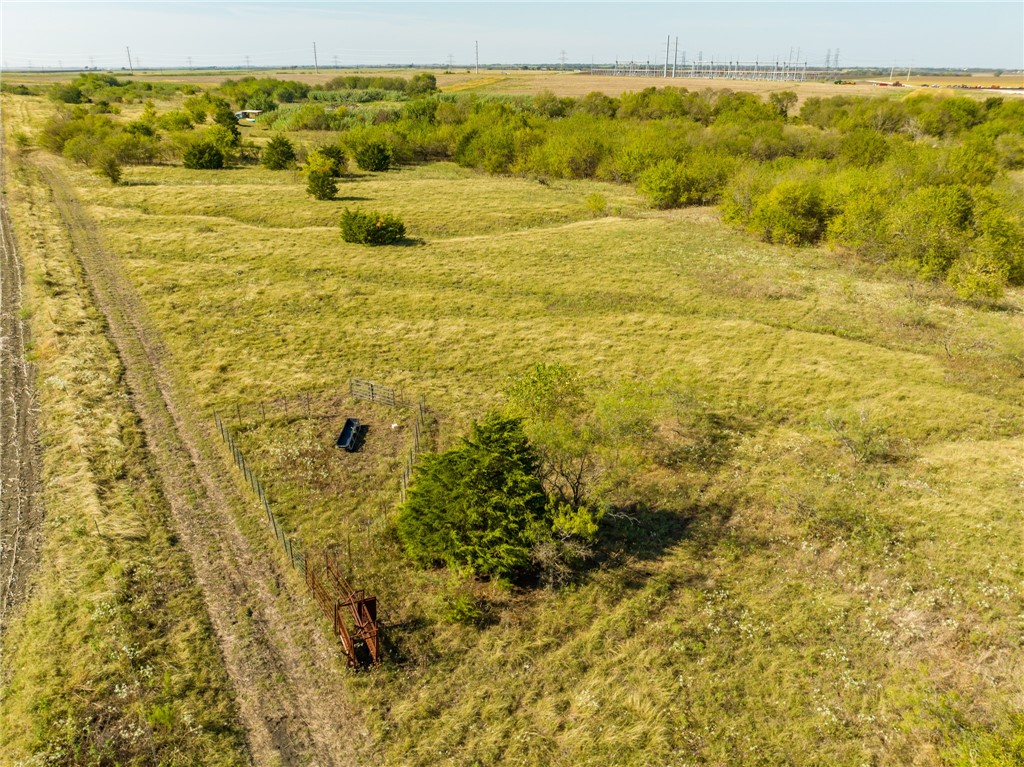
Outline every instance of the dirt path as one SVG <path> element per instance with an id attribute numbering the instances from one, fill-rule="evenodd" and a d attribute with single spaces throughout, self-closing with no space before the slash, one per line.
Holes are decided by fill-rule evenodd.
<path id="1" fill-rule="evenodd" d="M 35 162 L 54 192 L 54 200 L 72 240 L 79 261 L 120 356 L 135 409 L 139 414 L 182 544 L 189 553 L 233 685 L 255 764 L 296 765 L 358 765 L 368 739 L 359 718 L 346 700 L 338 647 L 327 635 L 302 586 L 270 545 L 272 537 L 246 520 L 260 519 L 252 501 L 244 497 L 213 437 L 213 426 L 188 405 L 187 384 L 176 378 L 172 360 L 157 335 L 147 324 L 141 301 L 111 255 L 105 251 L 96 230 L 53 159 L 41 157 Z"/>
<path id="2" fill-rule="evenodd" d="M 0 196 L 0 638 L 4 634 L 8 612 L 24 597 L 30 573 L 38 559 L 41 539 L 42 507 L 36 496 L 39 463 L 35 435 L 34 403 L 32 386 L 33 372 L 26 355 L 27 324 L 21 317 L 23 274 L 9 217 L 6 193 Z M 6 181 L 6 159 L 0 146 L 0 185 Z M 0 144 L 4 131 L 0 125 Z"/>

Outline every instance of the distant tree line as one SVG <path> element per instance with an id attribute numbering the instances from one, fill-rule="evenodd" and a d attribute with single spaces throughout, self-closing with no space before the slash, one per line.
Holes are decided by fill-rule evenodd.
<path id="1" fill-rule="evenodd" d="M 780 91 L 763 101 L 750 93 L 672 88 L 646 90 L 613 98 L 595 92 L 581 98 L 561 98 L 547 92 L 534 97 L 494 98 L 436 96 L 414 100 L 397 109 L 339 113 L 333 122 L 352 151 L 369 142 L 387 144 L 396 163 L 446 159 L 491 173 L 577 179 L 588 178 L 634 183 L 655 208 L 721 203 L 726 218 L 768 241 L 794 245 L 825 243 L 874 262 L 884 262 L 927 279 L 945 280 L 964 298 L 997 298 L 1006 284 L 1024 285 L 1024 215 L 1012 187 L 1001 181 L 1003 171 L 1024 168 L 1024 102 L 996 97 L 985 100 L 917 94 L 904 99 L 851 97 L 811 98 L 792 116 L 795 94 Z"/>
<path id="2" fill-rule="evenodd" d="M 590 178 L 635 184 L 654 208 L 720 204 L 725 218 L 768 241 L 792 245 L 827 243 L 839 251 L 949 284 L 964 298 L 998 298 L 1005 285 L 1024 285 L 1024 211 L 1004 172 L 1024 168 L 1024 102 L 995 96 L 987 99 L 914 94 L 901 99 L 840 96 L 808 99 L 795 114 L 796 95 L 784 90 L 763 99 L 745 92 L 651 88 L 613 98 L 597 92 L 575 99 L 546 93 L 521 97 L 434 94 L 432 77 L 423 73 L 411 79 L 344 76 L 331 81 L 332 87 L 395 85 L 400 79 L 406 95 L 421 88 L 428 94 L 391 106 L 355 105 L 331 109 L 312 101 L 265 111 L 258 124 L 279 130 L 337 131 L 338 139 L 324 144 L 339 147 L 363 169 L 377 171 L 405 163 L 446 160 L 491 173 L 574 179 Z M 118 165 L 181 158 L 193 167 L 212 167 L 256 156 L 256 147 L 239 140 L 230 99 L 240 104 L 307 98 L 311 92 L 303 84 L 266 78 L 227 81 L 218 91 L 189 95 L 180 108 L 159 115 L 149 106 L 142 117 L 127 124 L 105 117 L 110 102 L 69 105 L 43 129 L 40 144 L 112 175 Z M 116 79 L 90 74 L 71 83 L 88 99 L 127 86 Z M 331 195 L 334 174 L 316 174 L 316 195 Z M 62 98 L 77 100 L 77 94 L 61 91 Z"/>

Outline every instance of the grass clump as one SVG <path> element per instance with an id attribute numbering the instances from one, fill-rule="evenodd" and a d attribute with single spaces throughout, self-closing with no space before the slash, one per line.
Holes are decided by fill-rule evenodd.
<path id="1" fill-rule="evenodd" d="M 346 208 L 342 216 L 341 223 L 342 238 L 345 242 L 375 246 L 395 244 L 403 239 L 405 235 L 405 225 L 395 216 L 373 212 L 353 211 Z"/>

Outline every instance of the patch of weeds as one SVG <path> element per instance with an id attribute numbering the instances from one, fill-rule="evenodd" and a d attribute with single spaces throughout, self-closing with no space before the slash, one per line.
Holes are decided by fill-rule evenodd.
<path id="1" fill-rule="evenodd" d="M 825 424 L 832 430 L 842 446 L 851 454 L 857 463 L 892 463 L 904 460 L 909 456 L 909 446 L 906 440 L 892 436 L 887 425 L 877 419 L 873 419 L 868 408 L 860 408 L 855 415 L 845 415 L 827 412 L 824 417 Z"/>

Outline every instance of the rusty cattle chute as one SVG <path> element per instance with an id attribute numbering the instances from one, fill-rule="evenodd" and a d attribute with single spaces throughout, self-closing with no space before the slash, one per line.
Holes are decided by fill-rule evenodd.
<path id="1" fill-rule="evenodd" d="M 324 550 L 321 556 L 310 556 L 305 559 L 304 572 L 307 585 L 323 612 L 332 622 L 334 632 L 341 643 L 347 657 L 349 667 L 358 668 L 368 663 L 378 667 L 380 662 L 379 630 L 377 620 L 377 600 L 375 596 L 366 596 L 363 590 L 354 590 L 343 575 L 335 557 L 329 550 Z M 357 642 L 361 642 L 366 649 L 368 658 L 361 658 Z M 353 626 L 350 631 L 349 618 Z"/>

